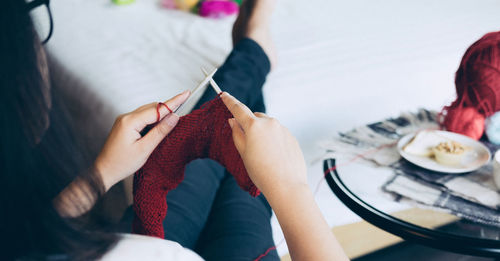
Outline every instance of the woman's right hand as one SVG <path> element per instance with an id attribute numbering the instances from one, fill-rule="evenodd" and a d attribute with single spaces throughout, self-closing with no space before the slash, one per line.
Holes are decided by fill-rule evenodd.
<path id="1" fill-rule="evenodd" d="M 241 156 L 250 177 L 257 187 L 263 192 L 274 211 L 282 229 L 293 261 L 294 260 L 348 260 L 341 247 L 331 232 L 316 203 L 307 183 L 306 168 L 302 153 L 296 140 L 285 127 L 276 120 L 262 113 L 252 113 L 249 108 L 227 93 L 223 93 L 221 98 L 235 118 L 229 120 L 235 145 Z"/>
<path id="2" fill-rule="evenodd" d="M 268 116 L 262 113 L 252 113 L 250 109 L 232 96 L 225 92 L 220 96 L 228 109 L 233 114 L 234 118 L 228 120 L 232 129 L 233 139 L 236 147 L 242 158 L 248 173 L 250 177 L 255 184 L 266 196 L 279 188 L 290 189 L 307 186 L 306 168 L 303 156 L 298 143 L 288 130 L 275 119 Z"/>

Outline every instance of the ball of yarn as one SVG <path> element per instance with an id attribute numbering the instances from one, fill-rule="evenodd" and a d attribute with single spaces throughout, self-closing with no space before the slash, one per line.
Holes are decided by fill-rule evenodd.
<path id="1" fill-rule="evenodd" d="M 479 138 L 482 134 L 479 130 L 484 130 L 484 126 L 480 127 L 479 123 L 484 122 L 485 118 L 490 116 L 500 110 L 500 32 L 493 32 L 485 35 L 469 47 L 463 57 L 459 67 L 456 73 L 455 81 L 457 96 L 456 100 L 449 106 L 444 107 L 441 115 L 445 115 L 444 122 L 444 127 L 451 131 L 462 133 L 475 138 Z"/>
<path id="2" fill-rule="evenodd" d="M 464 108 L 459 108 L 448 110 L 444 124 L 447 130 L 450 131 L 468 136 L 476 140 L 480 139 L 484 132 L 485 124 L 485 117 L 480 113 L 473 107 L 468 107 Z"/>
<path id="3" fill-rule="evenodd" d="M 488 138 L 489 141 L 495 144 L 500 145 L 500 112 L 497 112 L 487 119 L 486 120 L 486 134 Z"/>

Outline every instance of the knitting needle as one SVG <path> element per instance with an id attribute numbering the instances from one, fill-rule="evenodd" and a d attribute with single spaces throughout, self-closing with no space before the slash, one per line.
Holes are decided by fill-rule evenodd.
<path id="1" fill-rule="evenodd" d="M 209 76 L 209 75 L 206 70 L 202 67 L 201 68 L 201 69 L 205 75 L 205 76 L 209 77 L 209 80 L 212 87 L 217 94 L 220 94 L 222 92 L 220 88 L 217 83 L 213 80 L 212 76 Z"/>
<path id="2" fill-rule="evenodd" d="M 207 74 L 203 81 L 195 88 L 191 91 L 190 95 L 187 100 L 173 112 L 181 116 L 182 116 L 188 113 L 188 111 L 183 111 L 186 110 L 187 103 L 188 105 L 190 100 L 193 96 L 193 94 L 194 94 L 207 85 L 210 80 L 211 80 L 213 75 L 217 72 L 217 67 L 214 71 L 209 74 Z"/>

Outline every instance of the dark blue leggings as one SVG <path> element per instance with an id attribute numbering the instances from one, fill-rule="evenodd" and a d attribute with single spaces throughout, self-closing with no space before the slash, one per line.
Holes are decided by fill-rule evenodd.
<path id="1" fill-rule="evenodd" d="M 270 206 L 263 195 L 253 199 L 247 192 L 240 189 L 233 178 L 224 168 L 214 161 L 206 159 L 201 159 L 194 161 L 187 165 L 184 181 L 174 190 L 167 195 L 168 210 L 164 223 L 166 239 L 178 242 L 183 246 L 193 250 L 207 260 L 253 260 L 274 245 L 270 221 L 272 213 Z M 214 76 L 214 79 L 223 90 L 233 95 L 253 111 L 265 112 L 265 108 L 262 93 L 262 87 L 270 70 L 270 64 L 268 58 L 260 46 L 254 41 L 250 39 L 243 39 L 235 45 L 233 50 L 227 59 Z M 209 87 L 198 103 L 197 107 L 215 97 L 215 92 Z M 277 253 L 274 249 L 263 260 L 279 260 Z"/>

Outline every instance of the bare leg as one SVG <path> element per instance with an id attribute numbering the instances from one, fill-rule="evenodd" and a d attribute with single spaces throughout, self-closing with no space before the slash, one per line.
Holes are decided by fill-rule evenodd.
<path id="1" fill-rule="evenodd" d="M 257 42 L 261 46 L 271 62 L 271 68 L 274 68 L 277 59 L 276 56 L 275 47 L 270 34 L 270 25 L 271 17 L 275 7 L 277 0 L 244 0 L 240 9 L 240 13 L 237 18 L 234 24 L 232 33 L 233 45 L 243 38 L 247 37 Z"/>

